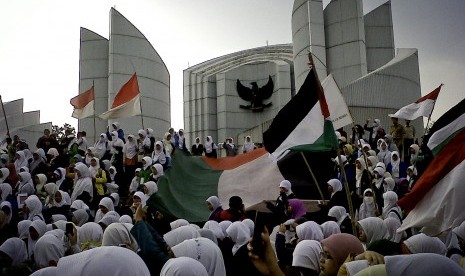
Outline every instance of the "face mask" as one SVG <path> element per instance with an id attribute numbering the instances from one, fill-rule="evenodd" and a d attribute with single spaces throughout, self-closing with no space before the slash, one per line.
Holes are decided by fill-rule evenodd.
<path id="1" fill-rule="evenodd" d="M 367 205 L 372 205 L 374 203 L 374 199 L 373 197 L 365 196 L 364 199 L 364 203 Z"/>

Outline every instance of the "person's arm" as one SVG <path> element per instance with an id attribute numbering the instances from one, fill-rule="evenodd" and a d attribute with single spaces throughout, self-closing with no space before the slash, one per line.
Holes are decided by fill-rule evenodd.
<path id="1" fill-rule="evenodd" d="M 101 169 L 99 169 L 100 173 L 97 173 L 96 177 L 95 178 L 95 183 L 98 184 L 103 184 L 107 183 L 107 179 L 105 171 Z"/>
<path id="2" fill-rule="evenodd" d="M 263 256 L 256 255 L 253 251 L 252 243 L 250 241 L 247 247 L 249 251 L 249 257 L 255 267 L 262 275 L 273 276 L 282 276 L 286 275 L 280 269 L 274 252 L 271 244 L 268 231 L 265 226 L 263 233 L 261 235 L 264 251 Z"/>

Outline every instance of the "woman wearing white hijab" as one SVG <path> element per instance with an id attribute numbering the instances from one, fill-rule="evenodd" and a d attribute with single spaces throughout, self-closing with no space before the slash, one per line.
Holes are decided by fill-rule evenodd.
<path id="1" fill-rule="evenodd" d="M 208 239 L 200 237 L 200 238 L 186 240 L 179 244 L 171 248 L 173 252 L 176 257 L 189 257 L 198 261 L 205 267 L 209 276 L 221 276 L 226 275 L 226 271 L 222 254 L 219 248 L 215 243 Z"/>
<path id="2" fill-rule="evenodd" d="M 215 220 L 215 222 L 218 218 L 219 213 L 223 210 L 222 207 L 222 205 L 219 198 L 216 196 L 211 196 L 206 200 L 208 208 L 211 211 L 209 215 L 208 220 Z"/>
<path id="3" fill-rule="evenodd" d="M 82 209 L 80 209 L 73 212 L 72 222 L 76 225 L 80 227 L 81 226 L 88 222 L 89 216 L 89 215 L 86 210 Z"/>
<path id="4" fill-rule="evenodd" d="M 100 225 L 96 223 L 92 222 L 89 222 L 84 224 L 79 228 L 78 229 L 78 244 L 81 250 L 82 251 L 83 251 L 97 247 L 101 246 L 102 241 L 103 237 L 103 231 Z"/>
<path id="5" fill-rule="evenodd" d="M 34 260 L 36 265 L 39 269 L 50 266 L 56 266 L 59 259 L 65 255 L 65 251 L 64 242 L 54 235 L 47 233 L 39 239 L 35 245 L 34 250 Z"/>
<path id="6" fill-rule="evenodd" d="M 119 221 L 120 223 L 124 223 L 133 224 L 133 222 L 132 218 L 128 215 L 124 215 L 120 217 Z"/>
<path id="7" fill-rule="evenodd" d="M 144 186 L 144 192 L 146 195 L 146 196 L 150 198 L 150 197 L 158 192 L 158 188 L 157 184 L 153 181 L 148 181 L 143 184 Z"/>
<path id="8" fill-rule="evenodd" d="M 6 213 L 8 213 L 6 224 L 10 224 L 13 214 L 13 210 L 12 205 L 9 201 L 5 201 L 1 203 L 0 204 L 0 209 Z M 5 208 L 9 209 L 9 211 L 6 211 Z"/>
<path id="9" fill-rule="evenodd" d="M 150 276 L 150 272 L 142 259 L 135 253 L 128 249 L 116 246 L 103 246 L 61 258 L 58 263 L 56 275 L 77 276 L 83 275 L 94 276 L 104 275 L 121 276 Z"/>
<path id="10" fill-rule="evenodd" d="M 435 275 L 465 275 L 464 271 L 451 260 L 442 255 L 423 253 L 418 254 L 389 256 L 385 256 L 385 266 L 387 275 L 407 275 L 412 276 Z"/>
<path id="11" fill-rule="evenodd" d="M 319 275 L 320 269 L 320 255 L 322 251 L 321 245 L 319 241 L 311 240 L 301 240 L 297 245 L 293 253 L 292 264 L 293 267 L 297 267 L 301 272 L 301 275 L 313 275 Z M 305 274 L 302 273 L 302 270 L 307 270 Z"/>
<path id="12" fill-rule="evenodd" d="M 31 223 L 31 224 L 29 228 L 28 243 L 27 247 L 29 259 L 34 253 L 34 251 L 35 245 L 39 238 L 43 236 L 46 232 L 47 231 L 47 227 L 44 221 L 40 220 L 36 220 Z"/>
<path id="13" fill-rule="evenodd" d="M 218 222 L 211 220 L 209 220 L 204 224 L 203 229 L 208 229 L 212 231 L 216 237 L 217 239 L 222 241 L 225 237 L 225 236 L 221 228 L 220 227 Z"/>
<path id="14" fill-rule="evenodd" d="M 118 246 L 124 244 L 129 249 L 137 253 L 139 247 L 135 239 L 130 232 L 133 226 L 132 224 L 116 223 L 111 223 L 105 230 L 103 234 L 102 246 Z"/>
<path id="15" fill-rule="evenodd" d="M 356 182 L 356 189 L 357 195 L 361 195 L 361 191 L 365 189 L 370 186 L 369 177 L 367 167 L 365 160 L 363 156 L 355 160 L 356 168 L 356 178 L 355 176 Z"/>
<path id="16" fill-rule="evenodd" d="M 89 198 L 89 202 L 93 197 L 93 190 L 92 177 L 89 169 L 85 164 L 81 163 L 77 163 L 75 167 L 76 174 L 77 180 L 74 186 L 74 189 L 71 196 L 71 202 L 79 198 L 77 197 L 83 196 Z M 84 193 L 88 194 L 84 196 Z"/>
<path id="17" fill-rule="evenodd" d="M 356 213 L 356 220 L 361 220 L 370 217 L 375 217 L 377 209 L 376 208 L 376 204 L 374 196 L 372 189 L 366 189 L 363 193 L 363 202 L 360 206 Z"/>
<path id="18" fill-rule="evenodd" d="M 58 167 L 54 172 L 54 173 L 56 176 L 56 180 L 55 182 L 58 187 L 58 189 L 62 188 L 63 190 L 62 185 L 65 180 L 66 176 L 66 170 L 64 168 Z"/>
<path id="19" fill-rule="evenodd" d="M 403 242 L 403 243 L 411 254 L 424 253 L 433 253 L 441 255 L 445 255 L 447 250 L 445 245 L 439 238 L 435 237 L 431 237 L 424 234 L 420 233 L 409 238 Z"/>
<path id="20" fill-rule="evenodd" d="M 403 234 L 403 232 L 401 233 L 397 233 L 397 229 L 401 227 L 401 224 L 399 220 L 391 217 L 387 217 L 383 222 L 387 231 L 386 234 L 386 239 L 387 239 L 393 242 L 398 243 L 400 242 Z"/>
<path id="21" fill-rule="evenodd" d="M 104 216 L 104 215 L 110 211 L 114 211 L 114 205 L 112 200 L 108 197 L 105 197 L 101 199 L 99 203 L 99 210 L 97 210 L 95 217 L 94 222 L 99 222 Z"/>
<path id="22" fill-rule="evenodd" d="M 80 209 L 89 210 L 88 204 L 87 206 L 82 200 L 76 200 L 74 201 L 73 201 L 70 207 L 71 210 L 76 210 Z"/>
<path id="23" fill-rule="evenodd" d="M 383 184 L 384 192 L 390 191 L 394 191 L 396 184 L 395 180 L 391 177 L 386 177 L 384 180 Z"/>
<path id="24" fill-rule="evenodd" d="M 183 219 L 178 219 L 170 223 L 171 230 L 174 230 L 182 226 L 190 225 L 190 224 L 187 220 Z"/>
<path id="25" fill-rule="evenodd" d="M 161 271 L 160 276 L 207 276 L 209 275 L 204 266 L 199 262 L 194 259 L 187 257 L 179 257 L 177 258 L 173 258 L 167 261 L 163 267 Z"/>
<path id="26" fill-rule="evenodd" d="M 333 234 L 336 234 L 341 233 L 339 225 L 338 226 L 337 222 L 332 221 L 328 221 L 320 225 L 325 239 L 326 238 L 327 238 Z"/>
<path id="27" fill-rule="evenodd" d="M 324 239 L 324 236 L 322 231 L 320 225 L 319 225 L 313 221 L 308 221 L 298 225 L 296 228 L 296 233 L 297 235 L 300 240 L 314 240 L 319 242 Z"/>
<path id="28" fill-rule="evenodd" d="M 15 159 L 14 164 L 16 171 L 16 173 L 19 173 L 21 167 L 28 167 L 28 162 L 25 156 L 25 155 L 24 151 L 17 151 L 15 155 Z"/>
<path id="29" fill-rule="evenodd" d="M 25 200 L 23 209 L 25 209 L 28 216 L 28 220 L 34 221 L 36 220 L 40 220 L 44 221 L 44 219 L 42 213 L 42 203 L 38 197 L 34 195 L 31 195 Z"/>
<path id="30" fill-rule="evenodd" d="M 11 195 L 12 195 L 12 188 L 10 184 L 6 183 L 2 183 L 1 185 L 0 183 L 1 198 L 0 202 L 2 202 L 6 201 L 8 196 Z"/>
<path id="31" fill-rule="evenodd" d="M 109 226 L 114 223 L 118 223 L 120 218 L 120 215 L 114 211 L 108 211 L 104 216 L 98 223 L 102 228 L 102 229 L 106 229 Z"/>
<path id="32" fill-rule="evenodd" d="M 164 175 L 164 169 L 162 165 L 160 164 L 155 164 L 152 166 L 155 170 L 156 174 L 152 174 L 152 179 L 153 177 L 154 181 L 158 182 L 158 179 Z"/>
<path id="33" fill-rule="evenodd" d="M 18 265 L 26 261 L 28 257 L 26 245 L 24 241 L 19 238 L 14 237 L 6 240 L 0 247 L 0 252 L 2 252 L 8 256 L 12 259 L 12 261 L 11 265 L 14 266 Z"/>
<path id="34" fill-rule="evenodd" d="M 331 208 L 328 213 L 328 216 L 331 217 L 335 218 L 338 225 L 340 226 L 345 219 L 347 216 L 348 218 L 348 214 L 345 208 L 341 206 L 335 206 Z"/>
<path id="35" fill-rule="evenodd" d="M 235 255 L 238 251 L 242 247 L 247 244 L 250 238 L 250 231 L 246 225 L 239 221 L 235 221 L 237 222 L 234 222 L 228 227 L 226 231 L 228 235 L 234 243 L 232 250 L 233 255 Z"/>
<path id="36" fill-rule="evenodd" d="M 47 195 L 45 202 L 45 206 L 47 207 L 51 207 L 54 206 L 54 202 L 55 194 L 58 190 L 58 186 L 54 183 L 48 183 L 44 185 L 45 193 L 46 191 Z"/>
<path id="37" fill-rule="evenodd" d="M 254 232 L 255 224 L 252 220 L 247 218 L 247 219 L 242 220 L 242 223 L 246 225 L 249 229 L 250 233 L 251 238 L 252 237 Z"/>
<path id="38" fill-rule="evenodd" d="M 19 172 L 18 175 L 19 180 L 16 186 L 18 193 L 18 194 L 22 194 L 33 195 L 35 191 L 34 185 L 32 181 L 31 174 L 28 172 Z"/>
<path id="39" fill-rule="evenodd" d="M 332 179 L 327 182 L 327 184 L 332 188 L 331 195 L 331 199 L 337 192 L 342 191 L 342 186 L 341 182 L 337 179 Z"/>
<path id="40" fill-rule="evenodd" d="M 217 146 L 213 141 L 212 137 L 211 136 L 207 136 L 204 146 L 205 156 L 208 157 L 217 158 Z"/>
<path id="41" fill-rule="evenodd" d="M 9 176 L 10 172 L 8 168 L 1 168 L 0 171 L 1 175 L 0 179 L 0 183 L 4 183 L 7 179 Z"/>
<path id="42" fill-rule="evenodd" d="M 231 263 L 229 265 L 229 269 L 233 275 L 259 275 L 258 272 L 252 263 L 248 256 L 248 252 L 247 245 L 250 238 L 250 233 L 248 227 L 240 221 L 235 221 L 228 227 L 227 231 L 228 235 L 234 244 L 232 248 L 232 255 L 233 255 Z"/>
<path id="43" fill-rule="evenodd" d="M 383 222 L 383 220 L 377 217 L 370 217 L 362 220 L 358 221 L 359 229 L 359 240 L 366 245 L 366 246 L 375 241 L 387 238 L 387 230 Z"/>
<path id="44" fill-rule="evenodd" d="M 141 177 L 142 179 L 143 177 L 144 182 L 149 181 L 151 173 L 152 173 L 151 168 L 152 164 L 152 160 L 150 157 L 146 156 L 142 158 L 142 169 L 140 173 Z"/>
<path id="45" fill-rule="evenodd" d="M 97 157 L 93 157 L 89 165 L 89 170 L 92 177 L 95 178 L 97 174 L 98 170 L 99 169 L 100 169 L 99 159 Z"/>
<path id="46" fill-rule="evenodd" d="M 17 223 L 19 224 L 17 226 L 18 230 L 18 236 L 20 239 L 24 239 L 28 238 L 29 234 L 29 227 L 31 226 L 32 222 L 33 221 L 27 220 L 23 220 Z"/>
<path id="47" fill-rule="evenodd" d="M 243 148 L 242 151 L 243 153 L 247 153 L 253 151 L 255 149 L 255 145 L 251 138 L 251 136 L 246 136 L 244 140 Z"/>
<path id="48" fill-rule="evenodd" d="M 397 204 L 398 197 L 396 193 L 392 191 L 389 191 L 383 194 L 384 201 L 384 204 L 382 216 L 385 220 L 388 217 L 392 217 L 398 219 L 401 223 L 402 221 L 402 211 L 400 207 Z"/>
<path id="49" fill-rule="evenodd" d="M 388 144 L 382 139 L 379 140 L 380 144 L 380 150 L 377 156 L 379 161 L 379 162 L 383 162 L 386 166 L 390 163 L 391 159 L 391 153 L 388 149 Z"/>
<path id="50" fill-rule="evenodd" d="M 229 237 L 227 231 L 228 227 L 233 223 L 230 221 L 221 221 L 220 223 L 219 221 L 219 226 L 223 232 L 223 233 L 225 237 Z"/>
<path id="51" fill-rule="evenodd" d="M 166 156 L 164 148 L 164 145 L 162 141 L 157 141 L 155 144 L 155 148 L 153 152 L 151 157 L 153 163 L 157 163 L 163 165 L 166 163 Z"/>
<path id="52" fill-rule="evenodd" d="M 163 238 L 170 247 L 172 247 L 180 243 L 185 240 L 200 237 L 199 233 L 193 226 L 189 225 L 185 225 L 172 230 L 164 235 Z"/>
<path id="53" fill-rule="evenodd" d="M 101 133 L 99 140 L 96 141 L 93 148 L 93 151 L 92 151 L 95 156 L 96 157 L 100 159 L 103 158 L 108 149 L 108 145 L 107 138 L 105 133 Z"/>
<path id="54" fill-rule="evenodd" d="M 55 194 L 54 202 L 54 206 L 57 207 L 62 207 L 66 205 L 71 205 L 71 201 L 70 197 L 68 193 L 60 190 L 58 190 Z"/>

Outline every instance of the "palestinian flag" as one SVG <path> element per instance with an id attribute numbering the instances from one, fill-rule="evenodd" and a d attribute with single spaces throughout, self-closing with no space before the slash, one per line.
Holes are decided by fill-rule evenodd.
<path id="1" fill-rule="evenodd" d="M 450 139 L 444 139 L 449 141 L 435 157 L 415 184 L 411 192 L 397 202 L 402 207 L 411 212 L 409 212 L 398 232 L 412 227 L 421 228 L 423 233 L 430 235 L 436 235 L 444 231 L 459 225 L 465 220 L 465 202 L 463 196 L 465 193 L 465 186 L 463 182 L 465 178 L 465 128 L 458 132 L 454 132 L 454 137 Z"/>
<path id="2" fill-rule="evenodd" d="M 433 153 L 433 155 L 437 155 L 453 138 L 465 128 L 465 99 L 464 99 L 448 111 L 439 118 L 430 129 L 426 138 L 428 147 Z"/>
<path id="3" fill-rule="evenodd" d="M 150 198 L 148 203 L 154 206 L 167 216 L 171 218 L 184 218 L 191 222 L 201 222 L 206 221 L 210 212 L 207 208 L 206 199 L 213 195 L 218 196 L 223 204 L 223 209 L 227 209 L 230 196 L 237 195 L 241 197 L 246 208 L 266 200 L 275 200 L 279 194 L 279 184 L 284 178 L 292 182 L 292 189 L 299 198 L 307 198 L 318 199 L 319 195 L 314 184 L 309 182 L 311 177 L 299 153 L 290 153 L 277 162 L 265 149 L 261 148 L 246 154 L 241 154 L 234 157 L 226 157 L 217 159 L 195 156 L 190 156 L 180 151 L 172 156 L 172 166 L 158 182 L 158 193 Z M 313 169 L 319 172 L 317 177 L 321 184 L 328 179 L 331 172 L 331 164 L 330 155 L 326 153 L 313 153 L 308 159 Z"/>
<path id="4" fill-rule="evenodd" d="M 266 150 L 271 153 L 276 157 L 280 157 L 288 150 L 294 151 L 315 152 L 323 152 L 332 151 L 337 149 L 337 140 L 333 126 L 330 118 L 330 114 L 323 90 L 319 81 L 313 69 L 311 69 L 305 81 L 299 91 L 277 114 L 268 130 L 263 133 L 263 140 Z"/>

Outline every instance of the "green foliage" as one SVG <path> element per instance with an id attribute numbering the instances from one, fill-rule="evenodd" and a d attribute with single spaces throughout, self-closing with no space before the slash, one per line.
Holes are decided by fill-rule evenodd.
<path id="1" fill-rule="evenodd" d="M 52 126 L 52 133 L 56 134 L 57 140 L 59 140 L 66 135 L 72 134 L 76 135 L 76 131 L 74 127 L 67 123 L 66 122 L 63 126 L 53 125 Z M 67 129 L 69 133 L 66 133 Z"/>

